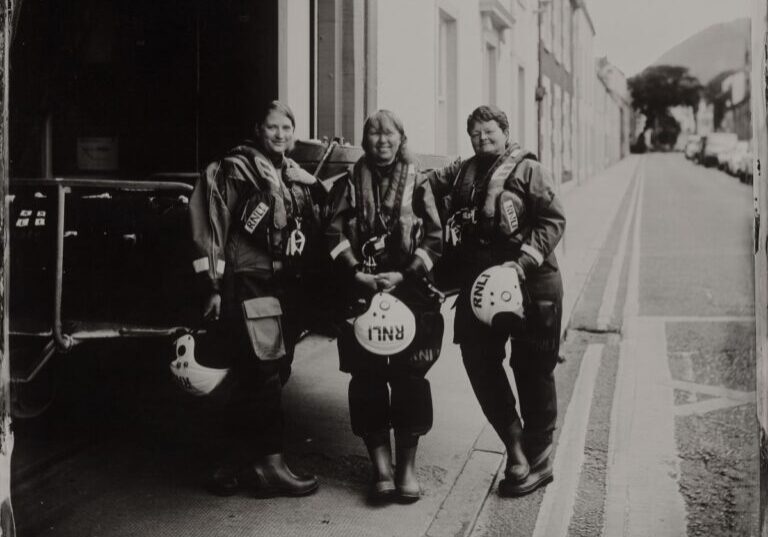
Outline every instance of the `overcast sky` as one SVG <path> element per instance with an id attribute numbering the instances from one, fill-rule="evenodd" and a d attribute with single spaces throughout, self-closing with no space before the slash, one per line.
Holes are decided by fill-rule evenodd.
<path id="1" fill-rule="evenodd" d="M 585 0 L 595 26 L 596 34 L 595 48 L 596 56 L 607 54 L 609 61 L 618 66 L 628 76 L 636 74 L 672 47 L 710 25 L 750 15 L 750 0 Z"/>

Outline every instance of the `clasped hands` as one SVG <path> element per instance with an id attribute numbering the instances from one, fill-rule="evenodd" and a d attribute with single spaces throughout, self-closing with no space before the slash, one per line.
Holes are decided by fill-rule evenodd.
<path id="1" fill-rule="evenodd" d="M 369 274 L 358 271 L 355 275 L 355 281 L 360 285 L 365 288 L 375 292 L 382 291 L 392 291 L 405 279 L 401 272 L 396 271 L 379 273 L 380 274 Z"/>

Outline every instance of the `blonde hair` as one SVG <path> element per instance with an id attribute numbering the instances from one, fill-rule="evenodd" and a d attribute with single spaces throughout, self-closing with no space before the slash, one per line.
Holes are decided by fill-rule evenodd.
<path id="1" fill-rule="evenodd" d="M 384 124 L 389 123 L 398 131 L 401 137 L 401 142 L 397 154 L 395 158 L 404 162 L 411 162 L 411 157 L 407 145 L 407 137 L 405 133 L 403 123 L 395 113 L 386 109 L 380 109 L 369 116 L 364 123 L 361 146 L 367 155 L 371 149 L 368 143 L 368 135 L 374 129 L 380 127 Z"/>

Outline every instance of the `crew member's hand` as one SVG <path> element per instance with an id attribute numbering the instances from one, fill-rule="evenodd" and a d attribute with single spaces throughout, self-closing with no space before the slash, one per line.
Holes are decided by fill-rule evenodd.
<path id="1" fill-rule="evenodd" d="M 204 308 L 203 319 L 207 321 L 218 321 L 220 317 L 221 313 L 221 294 L 213 292 L 207 299 Z"/>
<path id="2" fill-rule="evenodd" d="M 354 279 L 356 283 L 365 289 L 375 292 L 378 290 L 376 276 L 359 271 L 355 273 Z"/>
<path id="3" fill-rule="evenodd" d="M 378 285 L 378 289 L 384 291 L 390 291 L 394 289 L 404 280 L 404 275 L 400 272 L 394 271 L 392 272 L 387 272 L 381 273 L 376 275 L 376 281 Z"/>
<path id="4" fill-rule="evenodd" d="M 522 282 L 526 279 L 524 270 L 521 265 L 514 261 L 509 261 L 502 264 L 502 266 L 506 267 L 510 267 L 515 269 L 518 275 L 519 280 Z"/>

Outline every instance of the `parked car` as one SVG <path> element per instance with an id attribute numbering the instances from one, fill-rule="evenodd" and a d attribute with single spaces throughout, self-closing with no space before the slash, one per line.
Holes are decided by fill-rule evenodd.
<path id="1" fill-rule="evenodd" d="M 723 170 L 734 176 L 738 176 L 743 157 L 749 150 L 749 141 L 739 141 L 731 150 L 724 154 L 721 158 L 723 161 Z"/>
<path id="2" fill-rule="evenodd" d="M 699 135 L 691 134 L 688 138 L 684 147 L 684 154 L 687 159 L 691 160 L 695 159 L 695 156 L 701 151 L 702 137 Z"/>
<path id="3" fill-rule="evenodd" d="M 749 184 L 752 184 L 753 180 L 753 165 L 754 153 L 750 142 L 750 146 L 746 153 L 743 154 L 740 160 L 738 168 L 737 175 L 741 182 Z"/>
<path id="4" fill-rule="evenodd" d="M 718 165 L 719 161 L 719 155 L 728 151 L 739 141 L 735 133 L 717 132 L 707 134 L 704 138 L 700 154 L 699 163 L 708 166 Z"/>

